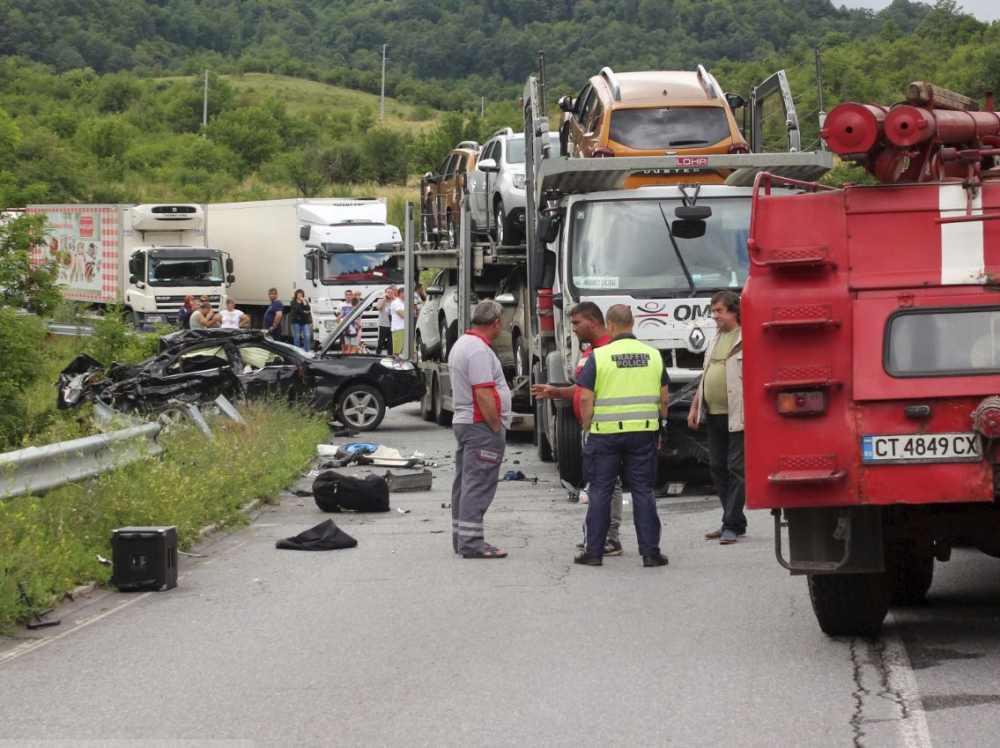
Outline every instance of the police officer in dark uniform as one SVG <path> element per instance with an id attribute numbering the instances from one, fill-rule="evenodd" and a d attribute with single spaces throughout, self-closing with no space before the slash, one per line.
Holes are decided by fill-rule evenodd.
<path id="1" fill-rule="evenodd" d="M 669 562 L 659 549 L 661 527 L 653 493 L 657 467 L 657 442 L 661 421 L 667 414 L 669 377 L 666 372 L 659 351 L 637 340 L 632 333 L 633 315 L 626 305 L 613 305 L 605 316 L 613 342 L 594 351 L 577 380 L 581 393 L 582 425 L 587 438 L 584 450 L 584 460 L 590 485 L 590 499 L 586 519 L 586 549 L 573 560 L 580 565 L 601 566 L 610 520 L 610 503 L 619 472 L 623 470 L 631 491 L 637 538 L 644 567 L 664 566 Z"/>

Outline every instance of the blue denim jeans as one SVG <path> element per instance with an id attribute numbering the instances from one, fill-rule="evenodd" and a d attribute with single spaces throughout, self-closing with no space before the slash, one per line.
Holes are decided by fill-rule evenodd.
<path id="1" fill-rule="evenodd" d="M 293 346 L 300 347 L 307 352 L 311 350 L 311 325 L 307 324 L 302 324 L 292 323 Z"/>
<path id="2" fill-rule="evenodd" d="M 620 472 L 624 472 L 632 497 L 633 515 L 640 554 L 645 557 L 660 554 L 661 523 L 658 516 L 653 490 L 656 478 L 658 456 L 656 448 L 657 432 L 647 431 L 615 434 L 590 434 L 583 453 L 586 477 L 589 481 L 589 502 L 586 519 L 586 553 L 592 556 L 602 557 L 611 521 L 611 503 Z"/>

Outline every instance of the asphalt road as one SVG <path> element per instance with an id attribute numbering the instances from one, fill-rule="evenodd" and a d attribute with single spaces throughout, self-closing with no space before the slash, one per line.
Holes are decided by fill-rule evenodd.
<path id="1" fill-rule="evenodd" d="M 104 591 L 60 609 L 61 627 L 0 639 L 0 748 L 39 746 L 321 747 L 338 746 L 434 747 L 790 746 L 945 747 L 989 744 L 1000 710 L 1000 562 L 960 550 L 939 571 L 927 606 L 894 612 L 881 642 L 830 640 L 816 627 L 802 578 L 790 578 L 773 559 L 770 517 L 754 512 L 748 537 L 732 548 L 701 539 L 719 520 L 716 498 L 691 491 L 659 502 L 668 568 L 642 569 L 627 506 L 624 555 L 593 569 L 571 564 L 586 507 L 568 502 L 551 465 L 540 464 L 529 441 L 509 443 L 504 469 L 520 469 L 538 483 L 502 482 L 487 521 L 487 539 L 511 552 L 505 561 L 464 560 L 451 553 L 449 503 L 453 434 L 420 420 L 416 407 L 393 411 L 376 434 L 382 443 L 439 460 L 432 492 L 394 494 L 391 514 L 332 516 L 360 545 L 355 549 L 321 553 L 277 551 L 273 543 L 326 519 L 309 498 L 284 497 L 249 526 L 202 545 L 200 559 L 184 559 L 179 587 L 169 592 L 126 595 Z"/>

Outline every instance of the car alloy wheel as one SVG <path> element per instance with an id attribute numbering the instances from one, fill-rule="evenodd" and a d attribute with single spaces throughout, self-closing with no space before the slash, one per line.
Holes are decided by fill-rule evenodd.
<path id="1" fill-rule="evenodd" d="M 497 245 L 504 246 L 507 240 L 507 229 L 505 213 L 502 198 L 496 202 L 495 215 L 496 231 Z"/>
<path id="2" fill-rule="evenodd" d="M 348 388 L 341 396 L 339 402 L 339 418 L 347 426 L 362 431 L 367 431 L 376 428 L 383 419 L 385 411 L 385 402 L 378 390 L 368 385 L 355 385 Z"/>
<path id="3" fill-rule="evenodd" d="M 446 320 L 443 316 L 439 321 L 440 349 L 440 360 L 446 363 L 450 352 L 449 347 L 448 333 Z"/>

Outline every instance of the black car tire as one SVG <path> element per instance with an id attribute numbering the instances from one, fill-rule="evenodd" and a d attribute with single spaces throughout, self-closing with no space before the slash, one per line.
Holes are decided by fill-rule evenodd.
<path id="1" fill-rule="evenodd" d="M 556 408 L 556 449 L 555 449 L 560 479 L 579 487 L 583 482 L 583 466 L 581 428 L 572 407 Z"/>
<path id="2" fill-rule="evenodd" d="M 427 351 L 423 343 L 421 335 L 419 331 L 415 331 L 415 346 L 416 364 L 426 360 L 427 360 Z"/>
<path id="3" fill-rule="evenodd" d="M 498 246 L 506 246 L 511 244 L 515 241 L 514 230 L 506 214 L 502 198 L 498 198 L 496 202 L 494 211 L 496 228 L 496 241 Z"/>
<path id="4" fill-rule="evenodd" d="M 350 385 L 341 392 L 337 401 L 337 419 L 346 426 L 361 431 L 370 431 L 378 427 L 384 418 L 386 410 L 386 401 L 381 392 L 374 386 L 359 383 Z"/>
<path id="5" fill-rule="evenodd" d="M 435 417 L 434 394 L 433 385 L 434 379 L 433 375 L 428 374 L 428 379 L 423 397 L 421 399 L 421 415 L 424 421 L 429 422 L 435 422 Z"/>
<path id="6" fill-rule="evenodd" d="M 457 322 L 451 325 L 447 324 L 446 318 L 442 315 L 438 320 L 440 341 L 439 360 L 446 364 L 451 350 L 457 340 Z"/>
<path id="7" fill-rule="evenodd" d="M 441 387 L 439 378 L 435 375 L 433 382 L 433 398 L 434 418 L 435 422 L 444 427 L 450 426 L 452 421 L 452 413 L 444 408 Z"/>
<path id="8" fill-rule="evenodd" d="M 921 557 L 917 550 L 917 544 L 913 541 L 904 539 L 886 544 L 885 557 L 890 576 L 891 590 L 890 605 L 895 606 L 911 606 L 923 603 L 932 584 L 934 571 L 934 557 Z"/>

